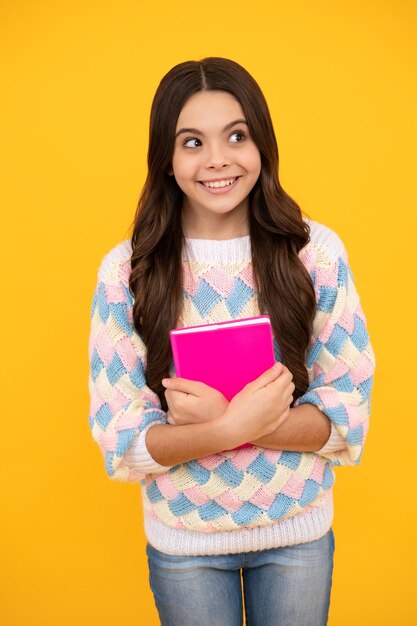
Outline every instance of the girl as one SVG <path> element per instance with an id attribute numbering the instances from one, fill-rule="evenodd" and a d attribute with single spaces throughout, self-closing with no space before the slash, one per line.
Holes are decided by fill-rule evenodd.
<path id="1" fill-rule="evenodd" d="M 242 66 L 230 60 L 214 57 L 178 64 L 161 80 L 151 108 L 147 178 L 141 195 L 131 237 L 108 252 L 101 263 L 93 302 L 89 350 L 91 407 L 89 424 L 105 458 L 107 474 L 114 479 L 141 483 L 150 582 L 162 626 L 241 626 L 244 608 L 248 626 L 319 626 L 327 624 L 332 579 L 334 548 L 332 491 L 335 466 L 359 464 L 368 428 L 374 357 L 344 245 L 334 230 L 302 216 L 299 205 L 282 189 L 278 177 L 278 149 L 268 107 L 258 84 Z M 268 314 L 272 322 L 276 364 L 228 402 L 222 394 L 204 384 L 175 377 L 169 338 L 169 329 L 261 315 Z"/>

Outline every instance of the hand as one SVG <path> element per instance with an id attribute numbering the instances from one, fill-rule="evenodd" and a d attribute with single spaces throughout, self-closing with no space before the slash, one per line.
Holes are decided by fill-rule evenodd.
<path id="1" fill-rule="evenodd" d="M 219 418 L 225 411 L 229 404 L 225 397 L 217 390 L 203 383 L 181 378 L 167 378 L 162 380 L 162 384 L 166 387 L 165 395 L 168 405 L 168 423 L 172 425 L 184 425 L 194 423 L 200 423 L 209 421 Z"/>
<path id="2" fill-rule="evenodd" d="M 293 393 L 295 386 L 292 380 L 292 373 L 281 363 L 275 363 L 273 367 L 268 370 L 255 380 L 244 387 L 231 401 L 225 413 L 221 419 L 228 427 L 231 439 L 238 445 L 247 442 L 253 442 L 273 432 L 288 418 L 291 404 L 293 400 Z"/>

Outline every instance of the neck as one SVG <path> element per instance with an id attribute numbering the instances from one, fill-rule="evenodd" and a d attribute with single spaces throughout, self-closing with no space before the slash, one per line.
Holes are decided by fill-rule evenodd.
<path id="1" fill-rule="evenodd" d="M 224 214 L 208 213 L 199 213 L 189 210 L 185 204 L 182 211 L 182 228 L 185 237 L 189 239 L 220 240 L 228 240 L 249 235 L 249 229 L 247 215 L 247 211 L 242 207 L 236 207 L 236 209 Z"/>

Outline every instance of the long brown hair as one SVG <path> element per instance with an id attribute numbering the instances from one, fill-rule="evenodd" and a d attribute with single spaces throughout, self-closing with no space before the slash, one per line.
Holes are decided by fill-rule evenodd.
<path id="1" fill-rule="evenodd" d="M 161 379 L 168 376 L 172 360 L 169 331 L 177 325 L 182 305 L 182 250 L 184 239 L 181 223 L 182 192 L 173 176 L 168 175 L 174 148 L 176 123 L 182 108 L 191 95 L 203 90 L 221 90 L 232 94 L 241 104 L 252 137 L 261 154 L 261 173 L 249 196 L 249 227 L 254 277 L 260 312 L 269 314 L 283 362 L 292 373 L 295 386 L 294 401 L 307 390 L 309 381 L 305 362 L 316 306 L 314 289 L 310 276 L 297 254 L 309 242 L 309 225 L 303 220 L 300 207 L 281 187 L 278 176 L 279 157 L 276 139 L 267 103 L 259 86 L 250 74 L 236 62 L 220 57 L 209 57 L 198 61 L 183 62 L 172 68 L 162 79 L 155 94 L 151 108 L 148 157 L 148 173 L 138 204 L 133 224 L 131 267 L 129 286 L 134 297 L 133 318 L 135 328 L 142 337 L 147 350 L 146 367 L 147 384 L 159 396 L 162 408 L 168 410 Z"/>

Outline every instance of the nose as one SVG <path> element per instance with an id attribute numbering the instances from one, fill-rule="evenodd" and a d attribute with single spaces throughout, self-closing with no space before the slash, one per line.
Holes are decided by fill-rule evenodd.
<path id="1" fill-rule="evenodd" d="M 230 164 L 230 160 L 227 155 L 225 150 L 219 146 L 211 146 L 208 151 L 206 166 L 207 168 L 214 169 L 222 168 L 226 167 Z"/>

